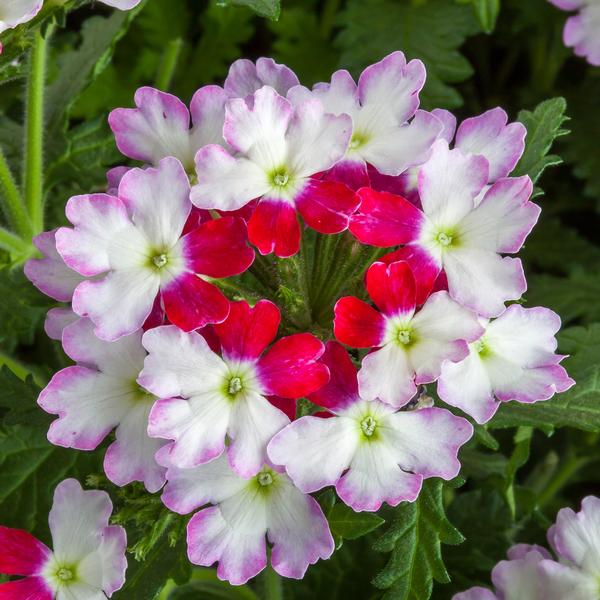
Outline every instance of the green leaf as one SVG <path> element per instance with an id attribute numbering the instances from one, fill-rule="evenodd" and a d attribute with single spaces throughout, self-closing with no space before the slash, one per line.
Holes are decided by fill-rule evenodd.
<path id="1" fill-rule="evenodd" d="M 562 160 L 559 156 L 548 154 L 556 138 L 565 135 L 570 132 L 562 127 L 567 118 L 565 113 L 567 105 L 564 98 L 558 97 L 541 102 L 533 111 L 523 110 L 519 112 L 518 120 L 524 124 L 527 130 L 526 144 L 524 153 L 512 174 L 514 176 L 529 175 L 533 182 L 537 182 L 543 172 L 547 167 L 561 164 Z M 538 190 L 534 196 L 542 192 Z"/>
<path id="2" fill-rule="evenodd" d="M 228 583 L 218 579 L 214 570 L 210 569 L 203 569 L 198 571 L 194 572 L 192 581 L 182 586 L 177 587 L 171 591 L 167 597 L 168 600 L 196 600 L 201 597 L 204 600 L 260 600 L 258 595 L 248 586 L 233 586 Z"/>
<path id="3" fill-rule="evenodd" d="M 1 366 L 0 371 L 0 408 L 7 409 L 2 421 L 6 425 L 26 424 L 30 426 L 39 426 L 46 429 L 50 421 L 51 417 L 41 409 L 36 402 L 41 388 L 34 383 L 33 377 L 29 376 L 23 381 L 6 366 Z"/>
<path id="4" fill-rule="evenodd" d="M 423 60 L 427 68 L 427 82 L 421 96 L 423 106 L 430 109 L 436 107 L 454 108 L 463 104 L 459 92 L 448 84 L 462 82 L 472 75 L 472 67 L 459 50 L 466 38 L 479 32 L 480 27 L 470 6 L 456 4 L 453 0 L 434 0 L 419 4 L 404 3 L 387 0 L 350 0 L 340 16 L 342 31 L 337 40 L 342 51 L 341 64 L 346 68 L 352 69 L 355 73 L 369 64 L 381 60 L 387 53 L 401 49 L 409 59 L 417 58 Z"/>
<path id="5" fill-rule="evenodd" d="M 392 552 L 387 564 L 372 582 L 378 589 L 389 590 L 383 595 L 384 600 L 421 600 L 430 598 L 434 580 L 441 583 L 448 583 L 449 577 L 442 558 L 441 543 L 456 545 L 464 541 L 462 534 L 450 523 L 445 514 L 442 499 L 442 481 L 429 479 L 425 482 L 417 500 L 412 503 L 401 503 L 394 511 L 394 518 L 386 532 L 375 543 L 373 547 L 377 552 Z"/>
<path id="6" fill-rule="evenodd" d="M 357 513 L 343 503 L 336 503 L 327 516 L 332 533 L 345 539 L 356 539 L 374 530 L 383 524 L 386 521 L 374 513 L 363 512 Z"/>
<path id="7" fill-rule="evenodd" d="M 471 4 L 479 22 L 482 28 L 485 33 L 490 33 L 494 30 L 496 22 L 500 9 L 500 0 L 458 0 L 459 3 L 464 4 Z"/>
<path id="8" fill-rule="evenodd" d="M 249 8 L 259 15 L 274 20 L 279 19 L 281 8 L 281 4 L 280 0 L 218 0 L 218 4 L 222 6 L 241 6 Z"/>
<path id="9" fill-rule="evenodd" d="M 564 365 L 570 375 L 576 381 L 576 385 L 569 390 L 550 399 L 532 404 L 525 404 L 510 402 L 503 404 L 496 415 L 488 425 L 493 428 L 524 426 L 543 428 L 568 426 L 591 432 L 600 432 L 600 322 L 587 327 L 574 327 L 564 330 L 559 336 L 559 345 L 561 352 L 570 353 L 571 357 L 564 361 Z"/>

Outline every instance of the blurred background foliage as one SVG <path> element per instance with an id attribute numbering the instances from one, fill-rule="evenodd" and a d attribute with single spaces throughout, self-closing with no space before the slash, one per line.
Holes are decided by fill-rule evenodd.
<path id="1" fill-rule="evenodd" d="M 489 571 L 514 541 L 543 542 L 545 530 L 561 506 L 576 506 L 585 494 L 598 492 L 600 480 L 600 165 L 600 69 L 589 66 L 561 44 L 565 15 L 543 0 L 282 0 L 281 7 L 276 0 L 149 0 L 127 14 L 91 2 L 49 0 L 36 20 L 2 36 L 5 51 L 0 57 L 0 145 L 16 178 L 22 173 L 27 52 L 37 28 L 52 36 L 48 58 L 44 150 L 45 229 L 64 224 L 64 204 L 71 195 L 105 189 L 105 170 L 122 162 L 105 119 L 112 108 L 132 105 L 136 88 L 152 84 L 188 100 L 200 85 L 222 82 L 233 59 L 269 55 L 293 68 L 306 86 L 327 79 L 335 68 L 348 68 L 353 74 L 397 48 L 426 63 L 428 76 L 421 107 L 453 109 L 460 119 L 499 105 L 528 126 L 527 153 L 517 170 L 536 178 L 548 167 L 538 183 L 542 218 L 523 251 L 529 283 L 525 304 L 550 306 L 564 318 L 560 349 L 573 356 L 565 364 L 579 384 L 564 395 L 534 406 L 505 406 L 487 429 L 482 426 L 462 453 L 463 472 L 450 486 L 429 481 L 418 503 L 381 511 L 380 518 L 343 514 L 327 493 L 320 496 L 340 548 L 333 559 L 311 568 L 304 582 L 284 582 L 286 599 L 449 598 L 454 591 L 489 580 Z M 66 476 L 76 476 L 109 490 L 119 510 L 116 518 L 127 527 L 132 551 L 127 586 L 116 599 L 191 598 L 252 600 L 269 597 L 279 582 L 268 573 L 258 581 L 237 590 L 217 581 L 212 570 L 191 570 L 185 559 L 182 518 L 170 514 L 137 486 L 116 490 L 101 475 L 100 455 L 51 447 L 44 438 L 49 418 L 34 405 L 39 389 L 55 370 L 68 364 L 58 344 L 47 339 L 42 329 L 45 311 L 53 305 L 25 280 L 14 256 L 0 252 L 0 420 L 0 522 L 26 528 L 47 539 L 46 517 L 54 485 Z"/>

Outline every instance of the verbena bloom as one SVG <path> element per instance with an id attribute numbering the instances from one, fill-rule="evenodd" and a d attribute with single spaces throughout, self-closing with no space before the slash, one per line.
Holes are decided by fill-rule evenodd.
<path id="1" fill-rule="evenodd" d="M 527 309 L 515 304 L 510 306 L 498 318 L 491 321 L 480 320 L 486 331 L 479 339 L 469 344 L 469 355 L 460 362 L 445 362 L 442 367 L 437 389 L 440 398 L 447 403 L 460 408 L 470 415 L 479 423 L 484 423 L 491 419 L 502 402 L 513 400 L 528 403 L 550 399 L 555 393 L 565 391 L 575 383 L 568 375 L 563 367 L 558 364 L 564 357 L 555 353 L 557 346 L 555 335 L 560 327 L 560 317 L 551 310 L 544 308 L 533 308 Z"/>
<path id="2" fill-rule="evenodd" d="M 278 64 L 272 58 L 261 57 L 254 63 L 247 59 L 239 59 L 233 62 L 224 83 L 224 89 L 228 96 L 234 98 L 244 98 L 252 95 L 256 91 L 266 85 L 274 89 L 278 94 L 285 96 L 290 88 L 299 84 L 296 74 L 286 65 Z"/>
<path id="3" fill-rule="evenodd" d="M 224 456 L 211 462 L 191 469 L 181 469 L 170 466 L 167 472 L 168 482 L 161 498 L 169 509 L 184 515 L 209 504 L 193 516 L 187 527 L 188 558 L 196 565 L 209 566 L 218 561 L 217 576 L 235 585 L 243 584 L 267 566 L 267 538 L 271 545 L 270 560 L 273 570 L 285 577 L 301 579 L 310 564 L 330 557 L 335 547 L 327 521 L 318 503 L 311 497 L 300 492 L 285 474 L 268 464 L 261 465 L 260 471 L 252 477 L 242 477 L 232 470 Z"/>
<path id="4" fill-rule="evenodd" d="M 495 591 L 482 587 L 475 587 L 463 592 L 454 595 L 452 600 L 548 600 L 549 596 L 545 595 L 543 584 L 539 569 L 541 563 L 550 558 L 548 551 L 540 546 L 531 546 L 519 543 L 508 550 L 508 560 L 500 561 L 494 568 L 491 576 Z M 575 600 L 575 596 L 560 596 L 561 600 Z"/>
<path id="5" fill-rule="evenodd" d="M 377 399 L 394 407 L 404 406 L 417 393 L 417 385 L 434 381 L 438 378 L 443 360 L 460 361 L 468 355 L 467 343 L 480 337 L 483 331 L 474 313 L 453 301 L 445 290 L 432 293 L 421 308 L 417 311 L 415 278 L 408 263 L 398 260 L 389 265 L 378 261 L 367 270 L 366 283 L 368 294 L 379 310 L 356 297 L 343 297 L 335 304 L 334 335 L 340 342 L 355 348 L 376 348 L 363 359 L 358 378 L 361 397 L 367 400 Z"/>
<path id="6" fill-rule="evenodd" d="M 460 447 L 472 436 L 473 428 L 465 419 L 452 415 L 447 409 L 431 408 L 399 411 L 377 400 L 367 401 L 359 393 L 356 369 L 346 351 L 337 342 L 329 342 L 323 360 L 330 370 L 331 376 L 330 383 L 308 397 L 314 402 L 328 409 L 334 416 L 325 419 L 313 416 L 305 416 L 293 422 L 276 435 L 268 445 L 268 454 L 273 463 L 283 465 L 296 486 L 303 492 L 312 492 L 333 484 L 339 497 L 355 511 L 377 511 L 385 501 L 393 507 L 402 501 L 413 501 L 417 498 L 424 478 L 436 476 L 448 480 L 456 476 L 461 468 L 456 455 Z"/>
<path id="7" fill-rule="evenodd" d="M 188 468 L 213 460 L 226 450 L 231 466 L 242 476 L 255 475 L 262 467 L 265 448 L 272 436 L 289 422 L 289 418 L 266 398 L 273 395 L 289 398 L 299 398 L 322 386 L 328 379 L 328 369 L 318 361 L 324 350 L 323 344 L 311 334 L 297 334 L 282 338 L 266 350 L 276 336 L 280 318 L 279 309 L 263 299 L 252 308 L 245 302 L 232 303 L 228 319 L 213 327 L 221 346 L 220 354 L 214 351 L 203 336 L 196 332 L 186 333 L 173 326 L 159 327 L 144 333 L 143 343 L 149 353 L 138 381 L 141 385 L 160 398 L 151 411 L 148 430 L 150 435 L 173 441 L 159 452 L 163 462 L 166 455 L 170 463 L 181 468 Z"/>
<path id="8" fill-rule="evenodd" d="M 563 32 L 563 40 L 566 46 L 573 48 L 576 55 L 586 58 L 589 63 L 595 66 L 600 66 L 600 3 L 596 0 L 548 0 L 562 10 L 569 11 L 578 10 L 577 14 L 568 18 Z"/>
<path id="9" fill-rule="evenodd" d="M 88 600 L 109 597 L 124 585 L 127 562 L 125 557 L 126 543 L 126 533 L 122 527 L 107 524 L 113 508 L 107 492 L 95 490 L 84 491 L 75 479 L 66 479 L 55 488 L 53 506 L 48 516 L 53 550 L 25 531 L 0 526 L 0 573 L 8 575 L 21 575 L 26 578 L 0 584 L 0 597 L 4 600 Z"/>
<path id="10" fill-rule="evenodd" d="M 124 155 L 137 160 L 156 165 L 164 157 L 171 156 L 179 159 L 187 172 L 194 173 L 194 156 L 199 149 L 208 144 L 225 144 L 222 132 L 227 94 L 220 86 L 210 85 L 201 88 L 195 93 L 191 101 L 189 110 L 183 102 L 175 96 L 150 87 L 142 87 L 137 90 L 134 97 L 136 108 L 116 108 L 109 115 L 109 124 L 115 136 L 117 146 Z"/>
<path id="11" fill-rule="evenodd" d="M 341 70 L 334 73 L 330 83 L 320 83 L 315 85 L 312 92 L 302 87 L 291 88 L 288 96 L 295 104 L 312 97 L 317 98 L 322 102 L 327 112 L 338 115 L 346 114 L 352 118 L 352 136 L 346 156 L 334 166 L 328 177 L 342 181 L 356 189 L 369 184 L 368 164 L 384 175 L 399 175 L 411 166 L 423 163 L 429 156 L 432 144 L 440 133 L 442 125 L 432 114 L 417 110 L 419 105 L 419 93 L 425 82 L 426 76 L 425 67 L 419 59 L 407 62 L 403 53 L 397 51 L 365 69 L 360 76 L 357 85 L 348 71 Z"/>
<path id="12" fill-rule="evenodd" d="M 68 326 L 81 318 L 69 307 L 58 307 L 50 309 L 47 313 L 44 325 L 44 329 L 49 338 L 59 341 L 61 341 L 64 329 Z"/>
<path id="13" fill-rule="evenodd" d="M 38 398 L 38 403 L 45 411 L 59 416 L 50 426 L 47 437 L 52 444 L 84 450 L 94 450 L 114 428 L 116 439 L 107 449 L 104 461 L 104 469 L 108 478 L 121 487 L 133 481 L 142 481 L 149 492 L 157 492 L 164 483 L 164 468 L 158 465 L 154 459 L 155 452 L 166 442 L 147 436 L 148 417 L 155 398 L 137 384 L 136 379 L 142 369 L 146 353 L 141 342 L 142 330 L 113 342 L 102 341 L 94 335 L 92 322 L 85 318 L 65 327 L 62 337 L 63 347 L 68 356 L 78 363 L 57 372 Z"/>
<path id="14" fill-rule="evenodd" d="M 360 211 L 351 218 L 350 230 L 363 243 L 384 247 L 405 244 L 398 255 L 410 262 L 422 283 L 417 295 L 421 303 L 442 270 L 446 276 L 449 293 L 454 300 L 486 317 L 496 316 L 502 312 L 506 301 L 520 298 L 527 286 L 520 259 L 501 255 L 516 253 L 535 224 L 541 209 L 529 200 L 532 190 L 532 183 L 528 176 L 498 179 L 487 191 L 481 201 L 476 200 L 489 180 L 489 162 L 481 155 L 466 155 L 459 149 L 449 150 L 445 140 L 437 140 L 431 159 L 420 169 L 418 187 L 422 210 L 403 198 L 386 192 L 376 192 L 369 188 L 362 188 L 358 193 L 362 200 Z"/>
<path id="15" fill-rule="evenodd" d="M 43 0 L 12 0 L 3 2 L 0 6 L 0 33 L 24 23 L 34 18 L 41 9 L 43 4 Z"/>
<path id="16" fill-rule="evenodd" d="M 265 86 L 246 99 L 231 99 L 226 106 L 224 136 L 233 152 L 215 144 L 200 149 L 196 155 L 197 184 L 192 187 L 191 201 L 200 208 L 230 211 L 240 209 L 254 199 L 260 199 L 248 223 L 249 240 L 263 254 L 274 253 L 282 258 L 298 253 L 301 234 L 296 212 L 300 213 L 306 225 L 322 233 L 339 233 L 347 228 L 350 216 L 356 209 L 359 203 L 355 194 L 346 185 L 314 177 L 330 168 L 345 155 L 352 129 L 351 119 L 346 115 L 335 116 L 326 113 L 320 101 L 313 98 L 294 106 L 272 88 Z"/>
<path id="17" fill-rule="evenodd" d="M 96 336 L 111 341 L 138 330 L 150 313 L 158 296 L 170 322 L 187 331 L 226 319 L 230 305 L 220 290 L 206 279 L 227 277 L 243 272 L 253 262 L 254 252 L 247 246 L 246 227 L 243 219 L 230 217 L 207 221 L 186 233 L 184 228 L 191 210 L 189 181 L 181 164 L 176 158 L 168 157 L 161 160 L 157 168 L 131 169 L 121 179 L 117 198 L 103 193 L 72 197 L 67 204 L 66 213 L 74 228 L 60 228 L 56 234 L 57 249 L 68 266 L 86 277 L 103 276 L 79 284 L 73 294 L 73 309 L 77 314 L 89 317 L 94 323 Z"/>

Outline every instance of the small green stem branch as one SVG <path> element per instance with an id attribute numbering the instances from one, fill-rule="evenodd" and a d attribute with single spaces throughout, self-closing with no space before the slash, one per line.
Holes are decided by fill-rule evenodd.
<path id="1" fill-rule="evenodd" d="M 158 89 L 165 91 L 169 89 L 176 69 L 183 44 L 183 40 L 180 38 L 176 38 L 167 43 L 157 74 L 155 84 Z"/>
<path id="2" fill-rule="evenodd" d="M 46 33 L 45 39 L 38 30 L 35 36 L 30 56 L 27 83 L 27 95 L 24 184 L 25 196 L 25 204 L 31 221 L 34 235 L 43 231 L 43 139 L 44 117 L 44 89 L 48 39 L 50 32 Z"/>
<path id="3" fill-rule="evenodd" d="M 21 259 L 31 254 L 32 246 L 28 243 L 23 241 L 21 238 L 4 228 L 0 227 L 0 248 L 7 251 L 11 254 L 13 259 Z"/>
<path id="4" fill-rule="evenodd" d="M 0 352 L 0 367 L 5 366 L 24 382 L 29 375 L 31 375 L 35 383 L 41 387 L 45 386 L 47 382 L 35 372 L 26 366 L 7 354 Z"/>
<path id="5" fill-rule="evenodd" d="M 537 502 L 539 508 L 544 508 L 581 468 L 590 462 L 591 458 L 583 457 L 572 454 L 565 459 L 554 474 L 543 491 L 539 494 Z"/>
<path id="6" fill-rule="evenodd" d="M 283 600 L 283 587 L 281 577 L 275 572 L 271 566 L 269 566 L 261 573 L 262 592 L 263 592 L 262 596 L 263 600 Z"/>
<path id="7" fill-rule="evenodd" d="M 0 148 L 0 186 L 2 193 L 0 197 L 2 201 L 4 211 L 8 222 L 14 230 L 24 239 L 29 239 L 31 236 L 31 224 L 24 203 L 5 156 Z"/>

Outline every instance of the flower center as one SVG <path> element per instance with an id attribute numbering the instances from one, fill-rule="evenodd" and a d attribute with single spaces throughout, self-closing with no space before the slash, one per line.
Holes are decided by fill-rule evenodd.
<path id="1" fill-rule="evenodd" d="M 152 261 L 156 268 L 160 269 L 164 267 L 167 263 L 168 262 L 168 258 L 166 254 L 162 253 L 163 254 L 156 255 L 152 257 Z"/>
<path id="2" fill-rule="evenodd" d="M 73 573 L 70 569 L 62 567 L 61 569 L 60 567 L 56 573 L 56 575 L 60 581 L 66 582 L 69 581 L 73 579 Z"/>
<path id="3" fill-rule="evenodd" d="M 289 180 L 289 176 L 288 174 L 284 172 L 285 173 L 278 173 L 274 175 L 273 179 L 273 183 L 277 186 L 281 187 L 285 186 L 288 182 Z"/>
<path id="4" fill-rule="evenodd" d="M 450 246 L 452 244 L 453 238 L 452 236 L 444 232 L 440 232 L 437 236 L 437 241 L 441 246 L 446 247 Z"/>
<path id="5" fill-rule="evenodd" d="M 233 396 L 237 394 L 242 390 L 243 386 L 242 381 L 240 377 L 235 376 L 230 379 L 228 387 L 228 393 Z"/>
<path id="6" fill-rule="evenodd" d="M 265 487 L 270 486 L 273 482 L 273 478 L 270 472 L 260 472 L 257 476 L 257 480 L 260 486 Z"/>
<path id="7" fill-rule="evenodd" d="M 410 331 L 406 330 L 399 330 L 397 336 L 398 342 L 404 345 L 408 345 L 411 341 L 411 338 Z"/>
<path id="8" fill-rule="evenodd" d="M 369 415 L 364 418 L 360 423 L 361 430 L 366 437 L 371 437 L 374 435 L 377 425 L 377 423 L 375 419 Z"/>
<path id="9" fill-rule="evenodd" d="M 355 150 L 366 144 L 368 140 L 367 136 L 356 131 L 352 136 L 349 145 L 349 150 Z"/>

